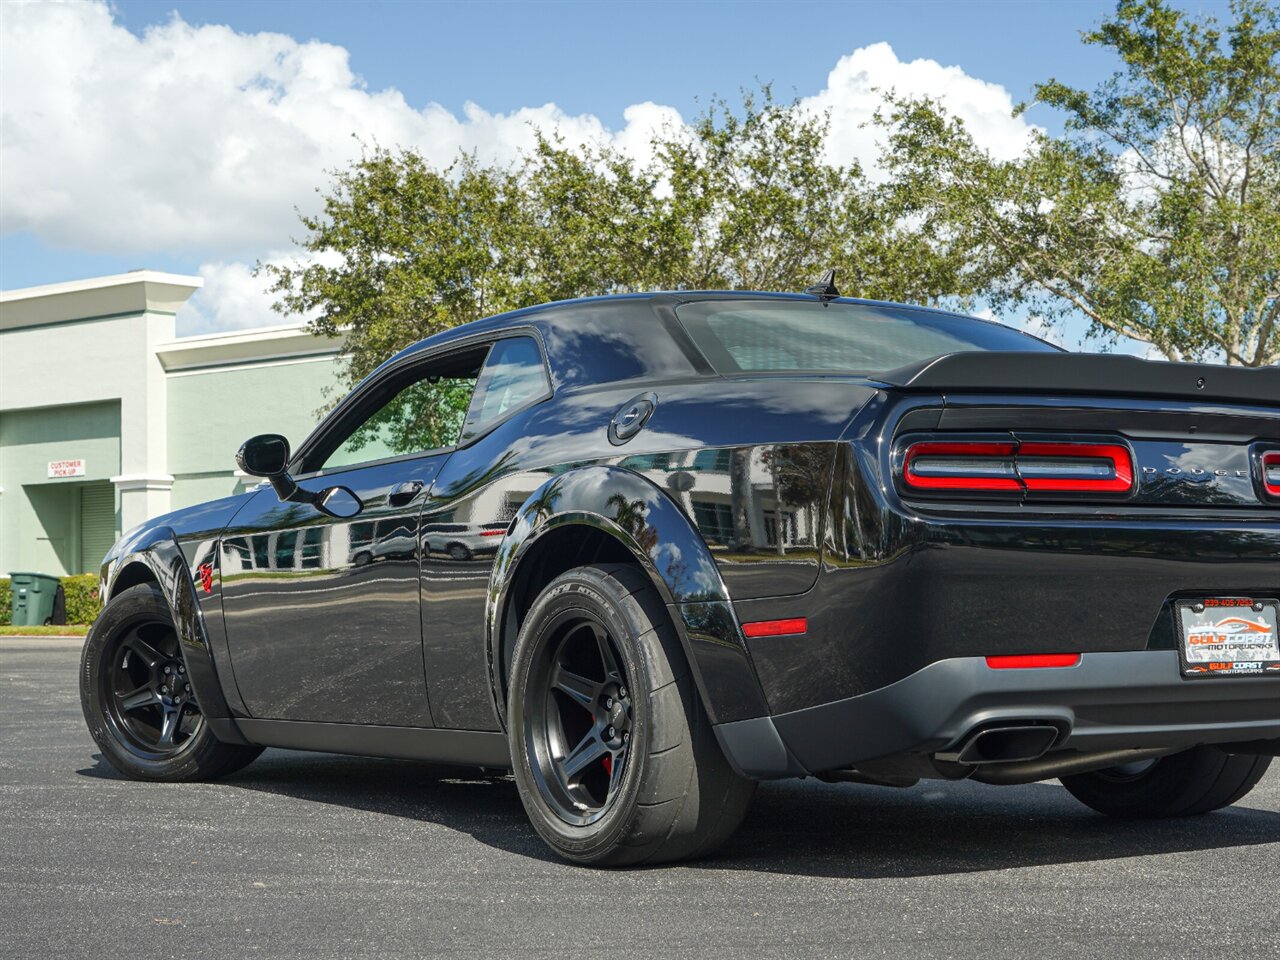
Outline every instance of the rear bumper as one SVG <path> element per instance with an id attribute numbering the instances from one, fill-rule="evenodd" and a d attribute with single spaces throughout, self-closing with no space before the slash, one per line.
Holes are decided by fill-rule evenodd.
<path id="1" fill-rule="evenodd" d="M 1129 748 L 1189 748 L 1198 744 L 1280 739 L 1280 677 L 1255 677 L 1188 680 L 1181 677 L 1176 651 L 1150 651 L 1085 653 L 1077 666 L 1067 668 L 992 670 L 982 657 L 953 658 L 929 664 L 895 683 L 863 694 L 786 713 L 719 725 L 715 729 L 727 756 L 742 774 L 762 779 L 800 775 L 848 767 L 874 759 L 909 754 L 932 754 L 955 746 L 974 729 L 985 724 L 1032 720 L 1056 724 L 1062 732 L 1054 748 L 1089 752 Z"/>

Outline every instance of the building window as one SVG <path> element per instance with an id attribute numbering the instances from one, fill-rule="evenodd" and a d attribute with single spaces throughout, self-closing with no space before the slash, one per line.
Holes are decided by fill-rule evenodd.
<path id="1" fill-rule="evenodd" d="M 303 569 L 319 569 L 322 565 L 322 548 L 325 532 L 320 526 L 306 529 L 303 533 L 300 564 Z"/>
<path id="2" fill-rule="evenodd" d="M 795 511 L 783 511 L 782 518 L 784 544 L 795 545 L 799 543 L 798 523 Z M 778 531 L 778 520 L 776 511 L 765 511 L 763 515 L 766 539 L 769 546 L 777 546 L 779 542 Z"/>
<path id="3" fill-rule="evenodd" d="M 706 450 L 698 452 L 693 461 L 692 470 L 725 473 L 729 472 L 731 451 L 726 449 Z"/>
<path id="4" fill-rule="evenodd" d="M 233 538 L 225 541 L 224 545 L 226 557 L 230 560 L 235 559 L 238 570 L 250 570 L 254 566 L 252 553 L 246 540 L 242 538 Z"/>
<path id="5" fill-rule="evenodd" d="M 730 542 L 733 538 L 733 529 L 732 512 L 728 504 L 709 501 L 694 500 L 692 504 L 695 522 L 699 530 L 707 541 Z"/>
<path id="6" fill-rule="evenodd" d="M 294 549 L 297 538 L 297 531 L 284 531 L 276 534 L 274 554 L 274 561 L 271 565 L 272 569 L 292 569 L 294 565 Z"/>
<path id="7" fill-rule="evenodd" d="M 362 521 L 351 524 L 349 537 L 350 547 L 354 548 L 369 545 L 376 537 L 376 525 L 374 521 Z"/>

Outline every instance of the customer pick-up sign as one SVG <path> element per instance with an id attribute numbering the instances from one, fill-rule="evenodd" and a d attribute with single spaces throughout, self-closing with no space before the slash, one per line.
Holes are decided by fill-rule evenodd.
<path id="1" fill-rule="evenodd" d="M 48 478 L 58 478 L 77 477 L 85 475 L 85 459 L 68 459 L 48 462 Z"/>

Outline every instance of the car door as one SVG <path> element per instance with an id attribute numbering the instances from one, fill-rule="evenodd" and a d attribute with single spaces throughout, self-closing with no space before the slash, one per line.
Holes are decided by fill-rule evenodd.
<path id="1" fill-rule="evenodd" d="M 534 408 L 553 394 L 540 341 L 530 334 L 512 332 L 494 344 L 486 360 L 462 430 L 462 446 L 450 458 L 436 482 L 431 500 L 424 505 L 422 535 L 428 548 L 422 556 L 423 651 L 435 725 L 445 729 L 498 730 L 498 720 L 494 710 L 484 632 L 485 604 L 496 554 L 516 510 L 547 477 L 518 469 L 517 465 L 528 445 L 523 426 Z"/>
<path id="2" fill-rule="evenodd" d="M 296 482 L 313 493 L 335 485 L 349 488 L 363 504 L 356 517 L 333 518 L 310 503 L 281 502 L 271 488 L 259 489 L 224 536 L 220 556 L 223 606 L 231 661 L 239 692 L 254 718 L 419 727 L 432 726 L 423 665 L 419 590 L 421 513 L 436 476 L 457 441 L 487 344 L 418 365 L 365 388 L 344 404 L 295 457 Z"/>

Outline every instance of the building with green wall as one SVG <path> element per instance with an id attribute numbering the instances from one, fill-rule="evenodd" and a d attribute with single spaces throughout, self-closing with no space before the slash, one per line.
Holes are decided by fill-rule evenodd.
<path id="1" fill-rule="evenodd" d="M 102 557 L 120 532 L 170 510 L 241 491 L 258 482 L 236 471 L 233 454 L 244 439 L 262 431 L 282 433 L 295 445 L 309 432 L 337 384 L 339 342 L 314 336 L 300 324 L 180 338 L 175 335 L 176 310 L 202 285 L 200 278 L 137 270 L 122 275 L 0 292 L 0 577 L 16 570 L 60 575 L 97 571 Z"/>

